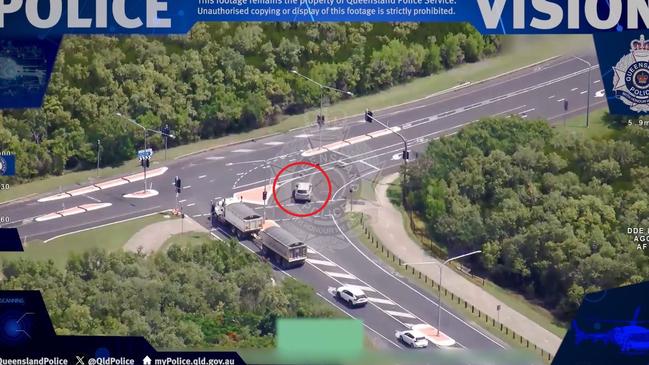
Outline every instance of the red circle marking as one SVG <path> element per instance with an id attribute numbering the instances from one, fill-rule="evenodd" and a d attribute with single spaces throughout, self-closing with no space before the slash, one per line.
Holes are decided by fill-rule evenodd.
<path id="1" fill-rule="evenodd" d="M 276 203 L 281 210 L 290 215 L 297 217 L 307 217 L 315 215 L 322 211 L 326 207 L 328 203 L 331 199 L 332 193 L 332 185 L 329 177 L 327 174 L 319 165 L 304 161 L 298 161 L 289 164 L 282 168 L 275 176 L 272 189 L 273 189 L 273 197 Z M 279 178 L 286 170 L 290 168 L 299 165 L 305 165 L 316 169 L 324 176 L 327 183 L 328 189 L 328 193 L 327 197 L 321 207 L 314 211 L 309 213 L 302 214 L 293 212 L 282 205 L 280 201 L 278 200 L 276 190 L 276 186 Z"/>

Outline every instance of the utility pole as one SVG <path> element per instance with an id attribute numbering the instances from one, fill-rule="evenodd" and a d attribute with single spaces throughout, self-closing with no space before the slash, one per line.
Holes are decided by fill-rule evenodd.
<path id="1" fill-rule="evenodd" d="M 292 73 L 301 77 L 316 85 L 320 88 L 320 107 L 319 114 L 316 119 L 319 127 L 319 147 L 322 148 L 322 129 L 325 124 L 325 118 L 323 108 L 324 99 L 325 93 L 325 89 L 338 92 L 350 96 L 354 97 L 354 94 L 348 91 L 343 90 L 328 86 L 318 82 L 300 73 L 296 69 L 291 70 Z"/>
<path id="2" fill-rule="evenodd" d="M 100 157 L 101 146 L 101 142 L 98 138 L 97 143 L 97 171 L 96 169 L 97 178 L 99 178 Z"/>
<path id="3" fill-rule="evenodd" d="M 458 259 L 473 255 L 478 254 L 482 252 L 481 250 L 477 250 L 471 252 L 453 257 L 448 259 L 442 263 L 436 261 L 420 262 L 414 262 L 404 263 L 404 265 L 412 265 L 410 266 L 419 265 L 437 265 L 439 268 L 439 273 L 438 296 L 438 305 L 437 328 L 437 336 L 439 336 L 441 324 L 441 314 L 442 310 L 441 301 L 441 293 L 443 268 L 449 263 Z"/>
<path id="4" fill-rule="evenodd" d="M 572 56 L 572 58 L 576 59 L 584 63 L 588 66 L 588 77 L 587 94 L 586 92 L 587 98 L 587 105 L 586 124 L 587 129 L 589 126 L 590 103 L 591 95 L 591 86 L 592 82 L 591 73 L 592 66 L 591 62 L 588 61 L 580 57 L 576 56 Z"/>

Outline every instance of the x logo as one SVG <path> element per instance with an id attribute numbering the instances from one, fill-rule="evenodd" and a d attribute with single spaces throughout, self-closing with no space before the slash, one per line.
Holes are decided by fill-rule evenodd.
<path id="1" fill-rule="evenodd" d="M 85 365 L 84 361 L 84 357 L 82 356 L 76 356 L 77 361 L 76 364 L 77 365 Z"/>

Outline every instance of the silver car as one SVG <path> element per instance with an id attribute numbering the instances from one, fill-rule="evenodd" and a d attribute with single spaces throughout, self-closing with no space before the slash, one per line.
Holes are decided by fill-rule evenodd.
<path id="1" fill-rule="evenodd" d="M 302 201 L 311 202 L 312 188 L 312 183 L 300 182 L 295 185 L 295 189 L 293 191 L 293 198 L 295 202 Z"/>

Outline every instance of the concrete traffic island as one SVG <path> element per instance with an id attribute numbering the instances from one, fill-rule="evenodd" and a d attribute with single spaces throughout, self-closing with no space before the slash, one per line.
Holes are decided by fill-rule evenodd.
<path id="1" fill-rule="evenodd" d="M 148 189 L 145 191 L 143 190 L 132 193 L 124 194 L 123 196 L 124 198 L 139 199 L 143 199 L 153 197 L 158 195 L 160 193 L 157 191 L 152 189 Z"/>

